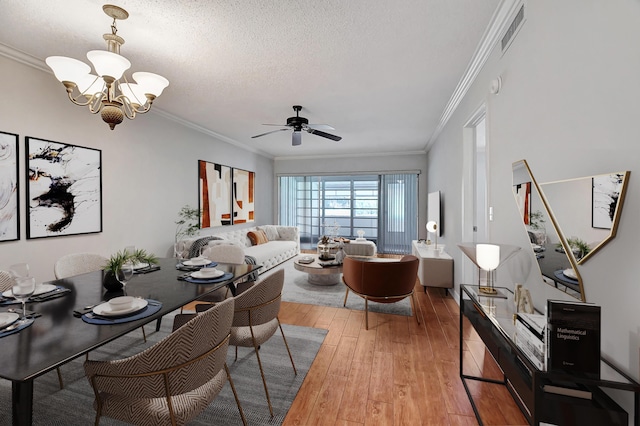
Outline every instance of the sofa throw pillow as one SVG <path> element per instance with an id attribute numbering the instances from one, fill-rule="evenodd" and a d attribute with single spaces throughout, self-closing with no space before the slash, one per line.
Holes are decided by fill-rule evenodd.
<path id="1" fill-rule="evenodd" d="M 277 227 L 273 225 L 265 225 L 258 228 L 259 229 L 264 231 L 268 240 L 270 241 L 274 241 L 280 239 Z"/>
<path id="2" fill-rule="evenodd" d="M 266 243 L 269 241 L 264 231 L 260 230 L 255 230 L 257 231 L 248 231 L 247 235 L 253 246 L 258 245 Z"/>

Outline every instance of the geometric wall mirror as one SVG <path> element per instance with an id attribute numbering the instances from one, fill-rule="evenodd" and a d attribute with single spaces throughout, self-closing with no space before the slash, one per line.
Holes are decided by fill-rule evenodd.
<path id="1" fill-rule="evenodd" d="M 573 256 L 568 242 L 559 226 L 555 216 L 551 210 L 549 202 L 534 177 L 526 161 L 520 160 L 512 164 L 513 193 L 522 223 L 530 241 L 530 248 L 536 259 L 542 281 L 582 301 L 586 301 L 582 279 L 577 268 L 577 258 Z"/>

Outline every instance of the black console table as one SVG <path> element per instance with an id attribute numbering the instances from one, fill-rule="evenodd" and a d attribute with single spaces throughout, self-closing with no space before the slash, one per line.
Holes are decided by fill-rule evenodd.
<path id="1" fill-rule="evenodd" d="M 482 426 L 482 420 L 466 381 L 475 380 L 505 385 L 530 424 L 537 425 L 541 422 L 560 425 L 583 425 L 587 424 L 628 425 L 628 413 L 604 392 L 602 388 L 611 388 L 634 393 L 634 403 L 633 424 L 638 426 L 640 419 L 640 385 L 605 358 L 601 358 L 601 372 L 600 379 L 590 379 L 562 373 L 543 371 L 535 366 L 524 353 L 516 345 L 514 340 L 516 329 L 514 322 L 515 309 L 512 292 L 505 288 L 498 288 L 504 297 L 485 296 L 478 292 L 478 286 L 470 285 L 461 285 L 460 296 L 460 376 L 478 422 Z M 463 353 L 463 329 L 464 317 L 467 317 L 503 372 L 503 380 L 498 380 L 472 376 L 464 374 Z M 543 389 L 545 385 L 562 386 L 567 383 L 578 384 L 589 390 L 593 396 L 589 399 L 562 395 L 547 392 Z"/>

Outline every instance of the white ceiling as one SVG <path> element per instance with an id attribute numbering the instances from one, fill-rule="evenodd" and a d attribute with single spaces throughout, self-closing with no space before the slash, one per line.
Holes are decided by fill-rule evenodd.
<path id="1" fill-rule="evenodd" d="M 171 84 L 154 103 L 154 108 L 200 127 L 227 140 L 275 157 L 424 151 L 457 85 L 467 68 L 500 0 L 243 0 L 229 1 L 121 0 L 113 3 L 129 11 L 129 19 L 118 22 L 118 34 L 126 40 L 120 53 L 133 63 L 129 72 L 148 71 L 164 75 Z M 106 49 L 101 35 L 110 31 L 111 20 L 102 11 L 103 0 L 67 0 L 56 7 L 46 0 L 3 1 L 0 43 L 42 60 L 51 55 L 69 56 L 85 61 L 87 50 Z M 250 137 L 274 129 L 261 123 L 282 124 L 293 114 L 293 104 L 303 105 L 301 114 L 312 123 L 330 124 L 343 139 L 339 142 L 304 133 L 302 146 L 292 147 L 290 131 L 280 132 L 255 139 Z M 51 85 L 60 84 L 60 96 L 65 96 L 63 86 L 51 75 Z M 119 126 L 135 126 L 135 122 L 126 121 Z"/>

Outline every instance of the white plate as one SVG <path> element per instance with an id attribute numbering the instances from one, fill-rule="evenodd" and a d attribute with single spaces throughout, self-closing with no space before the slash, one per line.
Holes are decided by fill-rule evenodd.
<path id="1" fill-rule="evenodd" d="M 147 263 L 136 263 L 135 265 L 134 263 L 133 269 L 136 270 L 145 268 L 149 267 L 149 264 Z"/>
<path id="2" fill-rule="evenodd" d="M 11 324 L 17 320 L 21 316 L 16 313 L 5 312 L 1 312 L 0 315 L 0 328 L 3 328 Z M 0 330 L 1 333 L 3 331 L 1 330 Z"/>
<path id="3" fill-rule="evenodd" d="M 190 276 L 197 279 L 214 279 L 224 275 L 225 272 L 221 270 L 216 270 L 216 273 L 212 274 L 203 274 L 201 271 L 202 270 L 191 273 Z"/>
<path id="4" fill-rule="evenodd" d="M 193 259 L 182 261 L 183 265 L 190 266 L 202 266 L 207 265 L 211 263 L 211 261 L 207 259 L 203 259 L 193 258 Z"/>
<path id="5" fill-rule="evenodd" d="M 577 279 L 577 276 L 575 272 L 572 268 L 568 268 L 568 269 L 563 270 L 563 274 L 568 277 L 573 279 Z"/>
<path id="6" fill-rule="evenodd" d="M 129 308 L 120 310 L 114 311 L 108 302 L 99 305 L 93 308 L 93 313 L 97 315 L 108 317 L 109 316 L 120 316 L 130 314 L 139 311 L 148 305 L 148 301 L 144 299 L 135 298 L 132 304 Z"/>
<path id="7" fill-rule="evenodd" d="M 33 296 L 38 295 L 52 291 L 58 288 L 54 285 L 50 284 L 39 284 L 41 285 L 36 285 L 36 287 Z M 13 297 L 13 294 L 11 289 L 8 290 L 2 293 L 2 296 L 7 297 Z"/>

